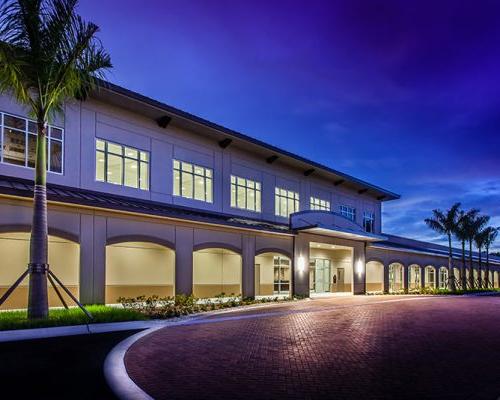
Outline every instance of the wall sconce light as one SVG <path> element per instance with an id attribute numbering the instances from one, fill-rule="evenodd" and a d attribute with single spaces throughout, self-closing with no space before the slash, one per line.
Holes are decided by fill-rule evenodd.
<path id="1" fill-rule="evenodd" d="M 359 276 L 362 275 L 363 271 L 363 264 L 361 259 L 358 259 L 356 263 L 356 272 Z"/>
<path id="2" fill-rule="evenodd" d="M 298 271 L 302 273 L 305 271 L 305 260 L 303 256 L 299 256 L 298 259 L 297 265 L 298 267 Z"/>

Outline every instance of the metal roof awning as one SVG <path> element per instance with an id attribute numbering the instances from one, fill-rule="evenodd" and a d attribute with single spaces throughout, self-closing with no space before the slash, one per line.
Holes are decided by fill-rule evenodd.
<path id="1" fill-rule="evenodd" d="M 353 231 L 353 230 L 338 228 L 340 227 L 327 226 L 320 224 L 311 226 L 307 226 L 295 229 L 301 232 L 305 232 L 315 234 L 346 239 L 371 242 L 377 242 L 387 240 L 387 237 L 381 235 L 360 231 Z"/>

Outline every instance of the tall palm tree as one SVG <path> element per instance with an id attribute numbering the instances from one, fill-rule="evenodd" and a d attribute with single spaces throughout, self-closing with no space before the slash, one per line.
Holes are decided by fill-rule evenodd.
<path id="1" fill-rule="evenodd" d="M 485 235 L 484 246 L 486 254 L 486 287 L 488 287 L 494 282 L 490 282 L 489 277 L 490 270 L 489 267 L 489 262 L 490 248 L 491 246 L 495 241 L 500 231 L 500 228 L 496 227 L 487 227 L 485 230 Z"/>
<path id="2" fill-rule="evenodd" d="M 34 179 L 33 219 L 30 242 L 28 317 L 33 318 L 44 318 L 48 316 L 47 276 L 48 270 L 48 242 L 46 184 L 46 138 L 48 122 L 58 113 L 62 112 L 66 100 L 74 98 L 83 100 L 95 86 L 97 77 L 102 77 L 105 70 L 112 67 L 110 58 L 97 38 L 98 26 L 84 21 L 76 12 L 77 0 L 0 0 L 0 92 L 9 92 L 21 104 L 27 107 L 29 114 L 37 121 L 37 134 Z"/>
<path id="3" fill-rule="evenodd" d="M 482 250 L 486 239 L 487 231 L 486 229 L 480 230 L 478 231 L 474 237 L 474 242 L 478 251 L 478 284 L 479 288 L 482 288 L 483 284 L 482 273 Z"/>
<path id="4" fill-rule="evenodd" d="M 456 228 L 454 232 L 455 237 L 460 241 L 461 245 L 461 254 L 462 264 L 460 273 L 461 283 L 462 288 L 464 289 L 467 287 L 466 270 L 466 243 L 468 239 L 468 227 L 473 219 L 479 214 L 479 209 L 472 209 L 468 211 L 461 210 L 460 209 Z"/>
<path id="5" fill-rule="evenodd" d="M 450 209 L 444 212 L 438 209 L 432 210 L 433 216 L 430 218 L 425 219 L 425 222 L 430 228 L 439 233 L 447 236 L 449 247 L 449 256 L 448 265 L 450 285 L 450 289 L 455 292 L 456 288 L 453 267 L 452 240 L 452 236 L 455 231 L 457 226 L 460 206 L 460 203 L 455 203 Z"/>
<path id="6" fill-rule="evenodd" d="M 469 246 L 469 282 L 472 289 L 475 285 L 473 270 L 473 246 L 475 239 L 478 234 L 485 226 L 489 220 L 489 216 L 476 215 L 471 217 L 468 221 L 466 228 L 466 235 Z"/>

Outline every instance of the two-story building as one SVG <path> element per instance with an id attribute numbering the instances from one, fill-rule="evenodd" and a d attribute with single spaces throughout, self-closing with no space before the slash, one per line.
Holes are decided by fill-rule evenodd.
<path id="1" fill-rule="evenodd" d="M 448 277 L 447 249 L 441 246 L 383 234 L 381 230 L 381 202 L 397 200 L 399 196 L 392 192 L 115 85 L 104 84 L 85 102 L 70 101 L 65 106 L 65 111 L 49 128 L 48 143 L 49 266 L 84 303 L 116 303 L 121 296 L 192 294 L 198 297 L 213 297 L 222 293 L 255 296 L 321 295 L 327 293 L 355 293 L 398 291 L 422 286 L 445 287 Z M 27 267 L 29 235 L 32 213 L 31 201 L 36 129 L 23 107 L 4 94 L 0 99 L 0 244 L 0 296 Z M 27 299 L 27 280 L 11 296 L 2 308 L 25 307 Z M 500 259 L 492 257 L 490 280 L 498 288 Z M 50 305 L 60 304 L 50 288 Z"/>

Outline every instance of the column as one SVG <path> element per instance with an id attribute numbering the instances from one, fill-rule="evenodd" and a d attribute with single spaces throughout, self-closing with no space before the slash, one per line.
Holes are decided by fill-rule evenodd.
<path id="1" fill-rule="evenodd" d="M 408 293 L 409 285 L 409 267 L 405 265 L 402 266 L 403 270 L 403 288 L 405 293 Z"/>
<path id="2" fill-rule="evenodd" d="M 93 214 L 84 214 L 80 216 L 80 260 L 79 283 L 79 300 L 84 304 L 89 304 L 93 303 L 93 249 L 94 245 L 93 240 L 94 233 L 93 222 Z"/>
<path id="3" fill-rule="evenodd" d="M 255 236 L 243 235 L 242 240 L 242 298 L 255 298 L 255 249 L 256 245 L 255 240 Z"/>
<path id="4" fill-rule="evenodd" d="M 389 270 L 390 266 L 388 264 L 387 267 L 384 263 L 383 268 L 383 292 L 385 293 L 389 293 L 390 288 L 389 279 Z"/>
<path id="5" fill-rule="evenodd" d="M 93 302 L 96 304 L 104 304 L 105 300 L 106 270 L 105 271 L 106 257 L 107 224 L 106 217 L 96 216 L 94 218 L 93 252 Z"/>
<path id="6" fill-rule="evenodd" d="M 365 243 L 357 243 L 354 248 L 353 255 L 354 268 L 353 279 L 353 294 L 366 294 L 366 270 Z"/>
<path id="7" fill-rule="evenodd" d="M 193 286 L 193 228 L 177 227 L 176 225 L 175 232 L 175 243 L 176 247 L 175 262 L 175 290 L 176 294 L 192 295 Z"/>
<path id="8" fill-rule="evenodd" d="M 309 287 L 309 241 L 300 234 L 295 237 L 294 244 L 293 273 L 293 294 L 295 295 L 309 297 L 310 292 Z"/>

